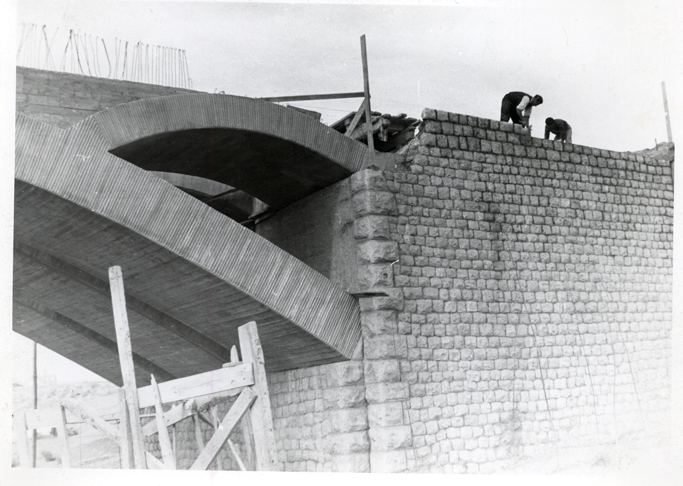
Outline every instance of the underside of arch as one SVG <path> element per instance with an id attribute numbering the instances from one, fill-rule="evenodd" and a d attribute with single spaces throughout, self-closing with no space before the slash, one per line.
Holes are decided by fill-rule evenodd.
<path id="1" fill-rule="evenodd" d="M 108 150 L 113 154 L 146 170 L 184 174 L 213 180 L 239 189 L 257 198 L 277 210 L 347 177 L 361 168 L 373 156 L 366 146 L 295 110 L 264 101 L 233 96 L 196 93 L 146 99 L 108 109 L 94 116 L 109 144 Z"/>
<path id="2" fill-rule="evenodd" d="M 167 377 L 181 377 L 218 367 L 227 360 L 230 346 L 237 342 L 236 327 L 254 319 L 258 323 L 268 369 L 282 370 L 348 359 L 353 353 L 360 337 L 358 301 L 323 276 L 249 230 L 158 177 L 110 154 L 111 145 L 96 114 L 65 131 L 18 115 L 16 133 L 15 248 L 15 330 L 117 383 L 121 380 L 111 345 L 115 338 L 107 278 L 108 267 L 119 264 L 123 270 L 137 371 L 143 384 L 152 370 Z"/>

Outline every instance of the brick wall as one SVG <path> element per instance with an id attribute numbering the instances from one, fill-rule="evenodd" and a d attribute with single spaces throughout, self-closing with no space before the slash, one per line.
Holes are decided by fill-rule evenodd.
<path id="1" fill-rule="evenodd" d="M 393 266 L 395 285 L 403 289 L 404 301 L 398 328 L 407 334 L 407 358 L 401 360 L 401 381 L 409 386 L 408 414 L 413 436 L 408 465 L 410 471 L 487 472 L 504 468 L 511 460 L 537 453 L 550 445 L 563 446 L 610 441 L 632 430 L 648 433 L 653 425 L 661 425 L 667 409 L 671 319 L 673 191 L 669 164 L 633 155 L 524 137 L 518 126 L 440 111 L 424 110 L 424 130 L 410 150 L 401 170 L 383 173 L 395 195 L 398 213 L 392 224 L 393 239 L 399 244 L 399 263 Z"/>

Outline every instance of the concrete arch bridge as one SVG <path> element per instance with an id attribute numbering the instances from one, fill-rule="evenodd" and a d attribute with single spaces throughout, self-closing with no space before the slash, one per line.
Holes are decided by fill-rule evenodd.
<path id="1" fill-rule="evenodd" d="M 360 339 L 360 320 L 357 299 L 327 276 L 240 224 L 267 207 L 278 212 L 344 179 L 369 163 L 369 148 L 294 110 L 254 99 L 198 93 L 184 93 L 132 101 L 101 110 L 64 129 L 38 120 L 27 110 L 18 110 L 16 127 L 15 247 L 14 254 L 14 330 L 116 383 L 121 384 L 107 276 L 108 266 L 119 265 L 123 269 L 138 382 L 148 384 L 150 372 L 162 381 L 217 368 L 229 360 L 229 347 L 237 341 L 237 327 L 251 319 L 257 321 L 269 371 L 276 371 L 350 359 Z"/>

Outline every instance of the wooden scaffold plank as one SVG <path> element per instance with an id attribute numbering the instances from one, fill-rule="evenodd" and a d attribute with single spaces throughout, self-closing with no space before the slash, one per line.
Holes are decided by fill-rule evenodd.
<path id="1" fill-rule="evenodd" d="M 121 268 L 117 266 L 109 267 L 109 277 L 119 357 L 125 392 L 129 413 L 135 465 L 136 469 L 146 469 L 146 457 L 139 410 L 138 392 L 136 382 L 130 333 L 125 302 L 125 293 Z"/>
<path id="2" fill-rule="evenodd" d="M 132 469 L 134 465 L 133 449 L 128 409 L 126 402 L 124 389 L 120 388 L 118 392 L 119 414 L 120 418 L 119 425 L 119 433 L 120 437 L 119 444 L 121 456 L 121 465 L 122 469 Z"/>
<path id="3" fill-rule="evenodd" d="M 256 323 L 252 321 L 238 328 L 238 332 L 242 359 L 245 364 L 249 363 L 253 364 L 254 382 L 253 389 L 257 396 L 256 402 L 249 412 L 256 453 L 256 468 L 260 471 L 274 471 L 278 469 L 275 451 L 275 439 L 265 365 L 263 352 L 258 335 Z"/>
<path id="4" fill-rule="evenodd" d="M 164 417 L 163 405 L 161 399 L 159 389 L 154 375 L 151 375 L 151 384 L 155 400 L 155 409 L 157 426 L 158 428 L 159 442 L 162 454 L 164 466 L 168 469 L 176 469 L 176 463 L 174 451 Z"/>
<path id="5" fill-rule="evenodd" d="M 104 434 L 109 438 L 113 440 L 118 444 L 120 439 L 120 433 L 115 427 L 99 417 L 96 411 L 87 406 L 72 399 L 65 399 L 61 401 L 61 406 L 67 409 Z"/>
<path id="6" fill-rule="evenodd" d="M 244 363 L 235 366 L 207 372 L 168 381 L 158 384 L 161 398 L 163 404 L 204 396 L 216 394 L 225 391 L 254 384 L 254 377 L 251 364 Z M 139 406 L 143 408 L 154 406 L 154 395 L 151 385 L 138 388 Z"/>
<path id="7" fill-rule="evenodd" d="M 66 415 L 64 407 L 59 407 L 60 413 L 60 419 L 57 426 L 57 433 L 59 438 L 60 444 L 60 449 L 62 465 L 63 468 L 71 468 L 69 444 L 68 441 L 68 431 L 66 423 Z"/>

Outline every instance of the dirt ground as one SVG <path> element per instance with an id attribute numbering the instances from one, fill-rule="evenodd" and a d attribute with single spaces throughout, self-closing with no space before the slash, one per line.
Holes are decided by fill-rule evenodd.
<path id="1" fill-rule="evenodd" d="M 644 441 L 634 436 L 627 435 L 619 438 L 618 442 L 594 447 L 577 448 L 557 450 L 550 445 L 543 453 L 516 465 L 503 474 L 527 474 L 594 475 L 647 474 L 670 471 L 674 465 L 674 456 L 666 439 L 662 437 Z M 120 453 L 117 445 L 91 426 L 84 424 L 68 425 L 71 434 L 68 438 L 72 468 L 120 469 Z M 42 407 L 54 404 L 67 397 L 76 399 L 105 414 L 116 413 L 118 388 L 106 382 L 43 386 L 39 401 Z M 37 468 L 53 468 L 62 466 L 59 438 L 49 434 L 50 430 L 41 430 L 38 435 L 37 448 Z M 22 387 L 14 387 L 14 410 L 26 410 L 32 407 L 32 396 Z M 15 435 L 14 444 L 13 466 L 19 464 Z"/>

